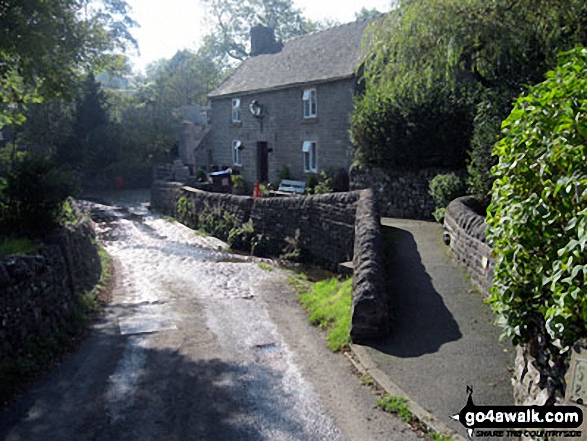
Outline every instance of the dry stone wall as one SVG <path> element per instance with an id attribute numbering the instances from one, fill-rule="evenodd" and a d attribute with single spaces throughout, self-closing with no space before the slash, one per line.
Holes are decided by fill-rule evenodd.
<path id="1" fill-rule="evenodd" d="M 491 248 L 487 243 L 485 217 L 478 213 L 482 210 L 476 198 L 469 196 L 454 199 L 448 206 L 446 210 L 444 225 L 445 242 L 449 243 L 457 259 L 466 269 L 472 280 L 481 290 L 487 296 L 492 283 L 495 261 L 491 254 Z"/>
<path id="2" fill-rule="evenodd" d="M 354 253 L 353 264 L 354 269 L 352 314 L 350 335 L 353 341 L 360 341 L 364 336 L 375 337 L 382 337 L 388 334 L 389 328 L 389 308 L 387 296 L 380 293 L 385 293 L 384 262 L 379 216 L 376 198 L 371 190 L 362 192 L 357 204 L 356 213 Z"/>
<path id="3" fill-rule="evenodd" d="M 354 167 L 350 169 L 351 190 L 372 188 L 377 198 L 381 215 L 385 217 L 391 217 L 428 220 L 432 220 L 432 213 L 435 209 L 435 203 L 429 193 L 429 182 L 438 174 L 455 173 L 460 176 L 464 176 L 464 171 L 442 168 L 427 168 L 419 170 L 388 170 L 384 171 L 376 168 L 364 169 Z"/>
<path id="4" fill-rule="evenodd" d="M 354 261 L 353 313 L 351 335 L 355 341 L 382 337 L 388 330 L 388 313 L 386 291 L 382 280 L 383 272 L 379 216 L 376 199 L 371 190 L 300 197 L 258 198 L 205 192 L 176 184 L 157 182 L 153 185 L 151 201 L 152 208 L 169 215 L 182 217 L 193 226 L 197 226 L 197 213 L 206 208 L 229 212 L 240 224 L 252 220 L 255 232 L 268 239 L 269 254 L 280 255 L 289 239 L 296 238 L 305 260 L 321 264 L 332 269 L 337 268 L 340 263 Z M 178 213 L 178 205 L 185 204 L 187 200 L 190 213 Z"/>
<path id="5" fill-rule="evenodd" d="M 456 199 L 449 204 L 446 210 L 444 225 L 445 242 L 449 243 L 458 261 L 464 266 L 472 280 L 480 289 L 485 298 L 489 297 L 496 260 L 491 256 L 492 250 L 487 242 L 485 217 L 480 214 L 482 208 L 474 197 L 467 196 Z M 520 405 L 542 405 L 556 401 L 561 403 L 562 397 L 559 393 L 559 384 L 565 374 L 559 368 L 548 361 L 548 356 L 543 351 L 539 342 L 545 338 L 537 335 L 534 342 L 516 347 L 516 354 L 512 382 L 515 404 Z"/>
<path id="6" fill-rule="evenodd" d="M 100 276 L 101 266 L 95 243 L 94 231 L 89 220 L 85 220 L 77 224 L 62 228 L 46 239 L 44 248 L 37 255 L 12 255 L 0 260 L 0 362 L 17 353 L 27 342 L 39 337 L 45 338 L 52 335 L 69 322 L 75 312 L 80 294 L 95 285 Z"/>

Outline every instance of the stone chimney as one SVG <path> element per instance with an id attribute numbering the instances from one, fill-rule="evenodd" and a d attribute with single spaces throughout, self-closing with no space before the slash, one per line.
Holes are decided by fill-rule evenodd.
<path id="1" fill-rule="evenodd" d="M 275 38 L 274 29 L 272 28 L 261 25 L 255 25 L 250 29 L 251 43 L 251 50 L 250 55 L 255 56 L 265 54 L 273 54 L 281 51 L 283 44 L 281 41 L 276 41 Z"/>

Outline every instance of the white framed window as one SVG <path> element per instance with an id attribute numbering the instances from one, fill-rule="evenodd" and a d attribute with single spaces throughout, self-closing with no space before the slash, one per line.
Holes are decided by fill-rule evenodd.
<path id="1" fill-rule="evenodd" d="M 240 123 L 241 121 L 241 100 L 237 98 L 236 99 L 232 99 L 232 122 L 235 123 Z"/>
<path id="2" fill-rule="evenodd" d="M 311 172 L 316 173 L 318 169 L 317 164 L 317 143 L 313 141 L 304 141 L 302 148 L 304 160 L 304 172 Z"/>
<path id="3" fill-rule="evenodd" d="M 304 89 L 302 98 L 303 106 L 303 116 L 305 119 L 310 118 L 317 118 L 317 93 L 315 88 L 311 89 Z"/>
<path id="4" fill-rule="evenodd" d="M 233 165 L 236 165 L 241 166 L 242 164 L 242 151 L 243 147 L 241 141 L 235 139 L 232 143 Z"/>

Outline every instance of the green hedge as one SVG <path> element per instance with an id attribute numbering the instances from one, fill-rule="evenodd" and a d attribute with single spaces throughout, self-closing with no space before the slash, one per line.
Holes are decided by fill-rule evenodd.
<path id="1" fill-rule="evenodd" d="M 492 300 L 507 335 L 516 343 L 536 342 L 541 336 L 545 341 L 537 342 L 555 361 L 564 356 L 575 341 L 587 335 L 587 56 L 587 49 L 576 49 L 561 55 L 559 65 L 555 70 L 548 73 L 546 81 L 531 88 L 528 94 L 518 99 L 512 112 L 502 125 L 504 137 L 493 151 L 500 159 L 492 171 L 495 179 L 488 219 L 489 228 L 488 235 L 497 258 Z"/>

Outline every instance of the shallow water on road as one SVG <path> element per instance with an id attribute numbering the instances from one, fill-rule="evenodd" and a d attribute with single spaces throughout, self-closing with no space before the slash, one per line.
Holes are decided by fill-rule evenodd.
<path id="1" fill-rule="evenodd" d="M 232 398 L 225 404 L 210 397 L 210 406 L 226 406 L 225 415 L 230 421 L 225 430 L 231 432 L 238 426 L 240 439 L 294 440 L 339 440 L 342 436 L 324 409 L 312 385 L 304 379 L 290 350 L 270 318 L 260 282 L 276 278 L 286 279 L 286 273 L 277 268 L 269 271 L 260 267 L 256 258 L 231 254 L 225 251 L 226 244 L 215 238 L 202 236 L 176 222 L 169 222 L 130 204 L 118 209 L 98 204 L 91 204 L 94 219 L 98 221 L 98 231 L 106 250 L 115 258 L 117 265 L 118 288 L 114 294 L 113 304 L 125 309 L 118 319 L 121 334 L 128 336 L 124 352 L 107 385 L 106 403 L 110 424 L 120 425 L 132 419 L 137 396 L 143 394 L 148 371 L 158 368 L 149 365 L 151 352 L 172 349 L 197 362 L 199 354 L 182 349 L 180 340 L 193 342 L 203 338 L 202 345 L 214 345 L 213 350 L 226 365 L 239 367 L 236 374 L 229 368 L 217 372 L 211 388 L 229 390 Z M 208 421 L 201 430 L 202 439 L 223 439 L 212 435 Z M 198 396 L 206 396 L 206 391 L 198 390 Z M 223 423 L 219 421 L 218 430 L 222 431 Z"/>

